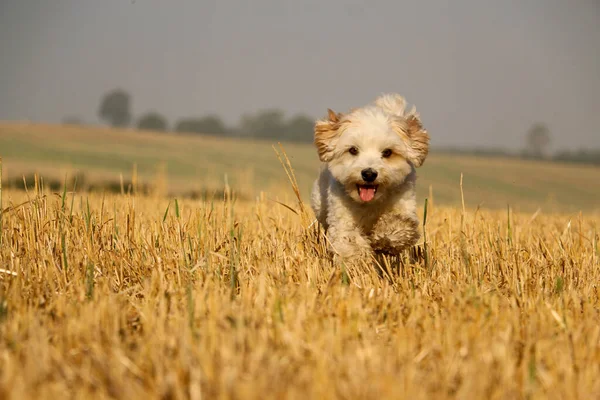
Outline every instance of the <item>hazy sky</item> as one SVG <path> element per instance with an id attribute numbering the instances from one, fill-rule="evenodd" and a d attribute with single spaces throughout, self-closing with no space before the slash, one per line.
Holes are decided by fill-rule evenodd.
<path id="1" fill-rule="evenodd" d="M 134 114 L 155 110 L 164 113 L 172 123 L 178 117 L 219 113 L 231 124 L 243 113 L 269 107 L 283 108 L 290 113 L 302 112 L 318 118 L 330 107 L 338 111 L 365 104 L 383 92 L 399 92 L 416 105 L 435 145 L 521 147 L 527 130 L 535 121 L 545 122 L 552 131 L 555 147 L 600 147 L 600 0 L 477 0 L 429 1 L 255 0 L 251 1 L 117 0 L 0 0 L 0 119 L 59 122 L 65 116 L 78 116 L 89 122 L 97 122 L 96 114 L 102 93 L 119 86 L 132 93 Z"/>

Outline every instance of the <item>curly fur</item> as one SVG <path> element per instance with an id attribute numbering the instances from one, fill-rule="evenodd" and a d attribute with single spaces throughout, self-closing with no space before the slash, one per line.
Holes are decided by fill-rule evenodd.
<path id="1" fill-rule="evenodd" d="M 328 110 L 328 118 L 316 122 L 314 130 L 314 141 L 319 157 L 323 164 L 319 176 L 314 182 L 311 199 L 311 204 L 318 221 L 325 229 L 331 253 L 343 258 L 368 256 L 375 252 L 397 255 L 420 239 L 419 222 L 416 212 L 415 186 L 416 178 L 415 168 L 421 166 L 427 157 L 429 148 L 429 135 L 423 127 L 415 108 L 407 112 L 404 98 L 396 94 L 387 94 L 379 97 L 371 104 L 343 114 Z M 363 172 L 368 169 L 378 174 L 373 182 L 365 182 Z"/>

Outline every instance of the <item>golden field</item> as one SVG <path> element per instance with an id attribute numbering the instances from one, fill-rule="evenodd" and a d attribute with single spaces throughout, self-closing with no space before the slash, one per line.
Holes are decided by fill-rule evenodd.
<path id="1" fill-rule="evenodd" d="M 379 272 L 373 265 L 355 269 L 330 264 L 325 254 L 322 236 L 312 223 L 312 214 L 287 185 L 276 199 L 265 192 L 243 201 L 226 189 L 224 195 L 202 200 L 177 200 L 159 195 L 82 193 L 30 187 L 27 192 L 4 189 L 0 254 L 0 399 L 98 398 L 103 399 L 281 399 L 370 398 L 411 399 L 588 399 L 600 397 L 599 251 L 596 213 L 551 214 L 428 205 L 421 257 L 386 261 Z"/>
<path id="2" fill-rule="evenodd" d="M 144 399 L 355 399 L 587 399 L 600 397 L 599 232 L 600 169 L 592 167 L 432 153 L 418 173 L 418 198 L 425 235 L 417 246 L 418 254 L 357 267 L 332 264 L 325 253 L 323 237 L 305 200 L 318 168 L 315 148 L 306 144 L 285 144 L 292 166 L 277 159 L 283 150 L 269 142 L 222 138 L 182 136 L 86 127 L 1 123 L 0 150 L 4 188 L 0 190 L 0 399 L 54 399 L 59 398 Z M 14 188 L 24 174 L 28 175 L 27 192 Z M 86 182 L 73 182 L 73 175 L 82 172 Z M 113 190 L 97 186 L 95 182 L 110 182 Z"/>

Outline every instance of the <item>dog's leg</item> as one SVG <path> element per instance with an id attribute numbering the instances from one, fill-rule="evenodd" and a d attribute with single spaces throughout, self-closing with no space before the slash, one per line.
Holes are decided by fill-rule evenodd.
<path id="1" fill-rule="evenodd" d="M 329 229 L 327 236 L 329 240 L 329 247 L 335 258 L 346 259 L 355 259 L 369 257 L 372 253 L 372 249 L 370 244 L 366 238 L 359 232 L 356 227 L 352 228 L 348 227 L 332 225 Z"/>
<path id="2" fill-rule="evenodd" d="M 382 216 L 375 225 L 370 236 L 372 246 L 375 251 L 381 252 L 393 255 L 400 255 L 402 251 L 414 245 L 420 239 L 419 224 L 418 218 L 414 215 L 404 215 L 391 213 Z"/>
<path id="3" fill-rule="evenodd" d="M 350 210 L 335 197 L 329 197 L 327 221 L 328 225 L 327 235 L 330 252 L 334 254 L 335 258 L 348 259 L 356 259 L 370 256 L 372 253 L 371 245 L 361 228 L 357 225 Z"/>

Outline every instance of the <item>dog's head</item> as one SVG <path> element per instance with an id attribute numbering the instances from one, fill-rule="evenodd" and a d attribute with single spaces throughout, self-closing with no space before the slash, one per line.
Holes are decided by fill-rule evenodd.
<path id="1" fill-rule="evenodd" d="M 360 203 L 367 203 L 384 197 L 403 183 L 408 175 L 412 173 L 414 168 L 422 165 L 428 153 L 429 147 L 429 135 L 423 127 L 415 108 L 409 111 L 405 111 L 406 103 L 403 97 L 393 94 L 382 96 L 376 99 L 374 104 L 351 110 L 347 115 L 328 110 L 328 118 L 316 122 L 314 130 L 314 140 L 321 161 L 327 163 L 334 178 L 344 186 L 347 193 L 352 199 Z"/>

